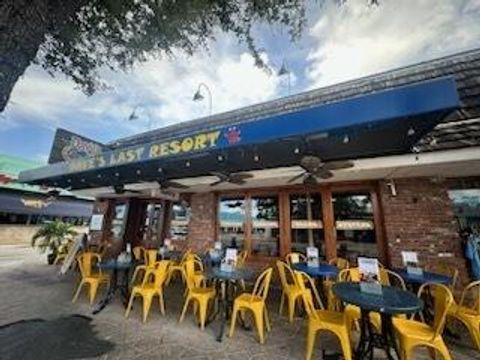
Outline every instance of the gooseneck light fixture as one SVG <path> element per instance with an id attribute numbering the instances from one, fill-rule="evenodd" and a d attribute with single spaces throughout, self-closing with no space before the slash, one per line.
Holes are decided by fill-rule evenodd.
<path id="1" fill-rule="evenodd" d="M 205 89 L 208 94 L 209 100 L 209 115 L 213 114 L 212 113 L 212 94 L 208 86 L 204 83 L 200 83 L 198 86 L 198 88 L 193 97 L 193 101 L 203 101 L 204 99 L 204 97 L 201 91 L 203 87 L 204 90 Z"/>

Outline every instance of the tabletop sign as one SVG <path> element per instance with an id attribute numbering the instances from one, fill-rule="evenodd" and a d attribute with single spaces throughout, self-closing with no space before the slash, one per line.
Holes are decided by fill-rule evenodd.
<path id="1" fill-rule="evenodd" d="M 222 249 L 222 243 L 220 241 L 216 241 L 214 244 L 214 249 L 217 250 L 221 251 Z"/>
<path id="2" fill-rule="evenodd" d="M 306 251 L 307 261 L 307 266 L 310 267 L 318 267 L 319 265 L 319 249 L 316 247 L 307 247 Z"/>
<path id="3" fill-rule="evenodd" d="M 407 273 L 413 275 L 422 276 L 423 274 L 423 270 L 418 264 L 418 256 L 417 252 L 407 251 L 401 251 L 403 263 L 406 268 Z"/>
<path id="4" fill-rule="evenodd" d="M 237 262 L 237 249 L 233 248 L 227 248 L 226 251 L 225 256 L 220 266 L 221 271 L 223 271 L 230 272 L 234 270 L 236 262 Z"/>
<path id="5" fill-rule="evenodd" d="M 103 227 L 104 217 L 104 215 L 102 214 L 95 214 L 91 216 L 90 225 L 90 230 L 97 231 L 101 231 Z"/>
<path id="6" fill-rule="evenodd" d="M 360 278 L 360 289 L 362 292 L 379 295 L 382 294 L 382 288 L 378 278 L 380 278 L 378 260 L 374 258 L 370 258 L 358 257 L 358 266 Z"/>

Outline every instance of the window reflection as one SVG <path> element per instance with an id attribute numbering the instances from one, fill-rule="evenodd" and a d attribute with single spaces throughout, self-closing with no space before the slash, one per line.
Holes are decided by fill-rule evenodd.
<path id="1" fill-rule="evenodd" d="M 324 237 L 321 208 L 322 210 L 321 198 L 320 194 L 312 193 L 314 194 L 292 194 L 290 197 L 291 234 L 291 251 L 306 253 L 306 246 L 315 246 L 319 248 L 320 256 L 324 256 L 325 252 L 324 245 Z"/>
<path id="2" fill-rule="evenodd" d="M 224 247 L 231 247 L 240 249 L 244 249 L 245 215 L 245 198 L 221 198 L 219 206 L 219 239 Z"/>
<path id="3" fill-rule="evenodd" d="M 357 256 L 378 257 L 374 226 L 372 201 L 369 194 L 333 193 L 333 201 L 335 224 L 337 235 L 337 256 L 345 258 L 355 263 Z"/>
<path id="4" fill-rule="evenodd" d="M 278 197 L 274 196 L 264 196 L 262 197 L 252 197 L 251 202 L 252 230 L 252 253 L 256 255 L 273 257 L 279 255 L 279 222 Z"/>

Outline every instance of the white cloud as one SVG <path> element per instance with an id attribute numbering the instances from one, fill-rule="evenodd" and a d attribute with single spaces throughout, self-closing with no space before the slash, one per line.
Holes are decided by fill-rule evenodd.
<path id="1" fill-rule="evenodd" d="M 312 87 L 323 86 L 355 78 L 474 47 L 480 45 L 480 0 L 448 0 L 443 1 L 433 0 L 381 0 L 379 6 L 366 6 L 366 1 L 347 1 L 341 7 L 330 2 L 326 4 L 319 18 L 309 31 L 315 43 L 307 59 L 309 63 L 306 72 Z"/>
<path id="2" fill-rule="evenodd" d="M 52 129 L 62 127 L 85 134 L 98 134 L 108 141 L 123 136 L 208 115 L 207 93 L 203 102 L 193 102 L 192 98 L 200 82 L 207 84 L 213 95 L 213 114 L 263 101 L 276 97 L 280 79 L 274 74 L 268 74 L 263 70 L 255 67 L 253 58 L 248 53 L 237 53 L 223 43 L 223 47 L 214 48 L 210 55 L 201 52 L 192 57 L 178 55 L 172 59 L 151 60 L 137 66 L 129 73 L 118 73 L 105 72 L 104 77 L 112 89 L 87 97 L 76 88 L 72 82 L 61 75 L 52 78 L 40 69 L 35 67 L 30 68 L 13 90 L 11 104 L 3 115 L 9 121 L 35 123 Z M 134 108 L 138 118 L 134 121 L 127 121 Z M 266 55 L 264 59 L 268 64 L 268 59 Z"/>

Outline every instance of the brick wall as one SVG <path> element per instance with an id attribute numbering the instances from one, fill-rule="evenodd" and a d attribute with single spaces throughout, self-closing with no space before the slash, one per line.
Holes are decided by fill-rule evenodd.
<path id="1" fill-rule="evenodd" d="M 192 195 L 190 199 L 191 212 L 191 216 L 188 227 L 188 233 L 186 246 L 195 251 L 202 252 L 213 245 L 216 235 L 217 200 L 215 193 L 198 193 Z"/>
<path id="2" fill-rule="evenodd" d="M 433 270 L 442 271 L 449 268 L 455 268 L 459 270 L 462 284 L 467 281 L 467 272 L 460 238 L 455 217 L 453 211 L 452 203 L 448 196 L 446 182 L 434 182 L 428 178 L 416 178 L 412 179 L 401 179 L 395 180 L 397 195 L 393 197 L 385 182 L 380 182 L 380 196 L 384 217 L 384 222 L 387 244 L 392 267 L 402 266 L 401 250 L 410 250 L 419 252 L 419 260 Z M 452 255 L 449 257 L 442 257 L 443 254 Z"/>

